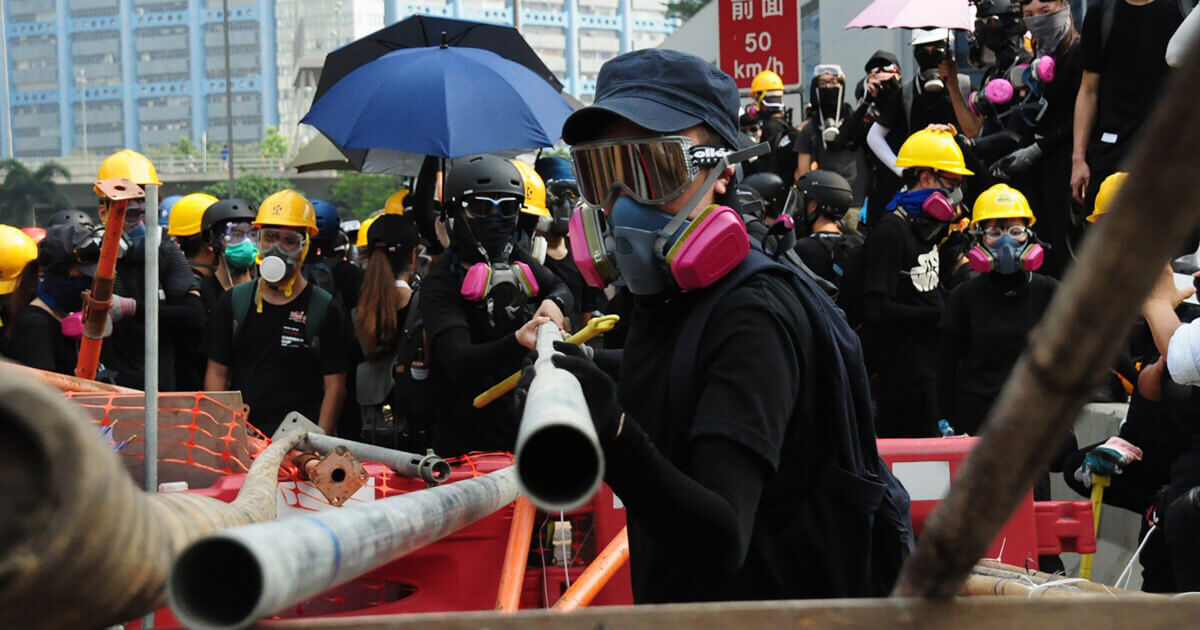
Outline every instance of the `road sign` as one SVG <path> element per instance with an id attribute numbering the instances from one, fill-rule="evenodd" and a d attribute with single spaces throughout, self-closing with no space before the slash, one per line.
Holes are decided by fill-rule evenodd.
<path id="1" fill-rule="evenodd" d="M 786 85 L 793 85 L 801 82 L 799 54 L 798 0 L 717 0 L 719 14 L 720 68 L 735 79 L 739 88 L 749 88 L 755 75 L 764 70 L 771 70 L 780 75 Z"/>

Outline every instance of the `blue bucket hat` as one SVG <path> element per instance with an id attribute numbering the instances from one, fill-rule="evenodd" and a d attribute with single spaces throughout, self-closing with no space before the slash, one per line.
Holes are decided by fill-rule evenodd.
<path id="1" fill-rule="evenodd" d="M 564 123 L 562 138 L 570 145 L 592 140 L 602 118 L 615 114 L 651 131 L 663 133 L 679 131 L 705 122 L 721 137 L 728 148 L 737 148 L 739 94 L 734 80 L 715 66 L 693 55 L 666 49 L 644 49 L 623 54 L 608 61 L 601 67 L 597 80 L 595 100 L 592 105 L 575 111 Z"/>

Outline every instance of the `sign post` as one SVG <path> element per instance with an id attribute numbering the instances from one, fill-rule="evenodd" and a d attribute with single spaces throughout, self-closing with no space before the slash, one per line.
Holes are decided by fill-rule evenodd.
<path id="1" fill-rule="evenodd" d="M 718 0 L 720 68 L 734 78 L 740 89 L 749 88 L 754 77 L 765 69 L 778 73 L 786 85 L 795 85 L 801 82 L 799 50 L 798 0 Z"/>

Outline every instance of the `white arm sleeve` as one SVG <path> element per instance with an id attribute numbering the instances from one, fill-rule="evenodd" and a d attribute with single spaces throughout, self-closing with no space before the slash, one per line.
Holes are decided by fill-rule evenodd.
<path id="1" fill-rule="evenodd" d="M 886 139 L 889 129 L 883 126 L 879 122 L 874 122 L 868 132 L 867 137 L 867 143 L 869 147 L 879 160 L 893 170 L 897 175 L 901 175 L 901 170 L 895 166 L 897 156 L 892 150 Z"/>
<path id="2" fill-rule="evenodd" d="M 1200 319 L 1192 322 L 1181 325 L 1172 335 L 1168 345 L 1167 356 L 1167 370 L 1172 380 L 1182 385 L 1200 385 Z"/>
<path id="3" fill-rule="evenodd" d="M 1200 12 L 1193 10 L 1183 21 L 1169 41 L 1166 50 L 1165 58 L 1168 65 L 1174 68 L 1178 68 L 1184 63 L 1186 55 L 1195 45 L 1200 36 Z"/>

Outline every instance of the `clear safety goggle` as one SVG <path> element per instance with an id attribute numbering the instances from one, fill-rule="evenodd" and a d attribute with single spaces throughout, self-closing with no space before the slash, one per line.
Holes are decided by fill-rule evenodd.
<path id="1" fill-rule="evenodd" d="M 307 240 L 307 235 L 292 229 L 264 227 L 256 230 L 254 234 L 258 249 L 265 252 L 273 247 L 277 246 L 289 255 L 298 254 L 303 248 Z"/>
<path id="2" fill-rule="evenodd" d="M 249 222 L 229 222 L 224 225 L 220 232 L 220 238 L 222 243 L 226 245 L 235 245 L 253 236 L 254 230 L 253 225 Z"/>
<path id="3" fill-rule="evenodd" d="M 648 138 L 625 139 L 577 145 L 571 149 L 574 170 L 581 195 L 589 204 L 602 205 L 613 192 L 619 190 L 642 204 L 661 205 L 681 195 L 696 177 L 701 167 L 714 166 L 730 151 L 726 149 L 709 146 L 694 146 L 689 138 L 681 136 L 660 136 Z"/>
<path id="4" fill-rule="evenodd" d="M 1024 240 L 1033 230 L 1023 225 L 1015 224 L 1010 226 L 1005 226 L 995 225 L 977 230 L 977 234 L 993 239 L 998 239 L 1005 235 L 1007 235 L 1017 240 Z"/>

